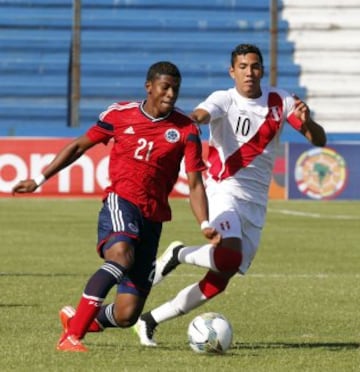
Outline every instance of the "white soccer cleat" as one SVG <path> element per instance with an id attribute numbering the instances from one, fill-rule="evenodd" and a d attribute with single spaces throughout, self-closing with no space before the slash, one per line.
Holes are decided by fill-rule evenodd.
<path id="1" fill-rule="evenodd" d="M 155 273 L 153 281 L 153 286 L 157 284 L 164 279 L 165 275 L 166 276 L 177 267 L 181 263 L 178 259 L 178 254 L 180 249 L 184 247 L 183 243 L 179 241 L 173 241 L 168 247 L 165 251 L 156 261 Z"/>
<path id="2" fill-rule="evenodd" d="M 149 326 L 146 321 L 145 321 L 140 318 L 139 318 L 137 322 L 133 327 L 134 331 L 138 336 L 140 340 L 141 345 L 149 347 L 155 347 L 158 345 L 157 344 L 153 337 L 154 331 L 155 329 Z"/>

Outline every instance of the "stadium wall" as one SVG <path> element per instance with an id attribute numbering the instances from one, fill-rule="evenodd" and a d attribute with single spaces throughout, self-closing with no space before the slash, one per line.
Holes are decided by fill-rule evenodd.
<path id="1" fill-rule="evenodd" d="M 160 59 L 173 60 L 183 72 L 183 84 L 178 104 L 185 111 L 189 111 L 204 97 L 214 90 L 231 86 L 232 82 L 227 73 L 230 49 L 240 42 L 250 42 L 259 45 L 263 51 L 266 69 L 265 83 L 269 82 L 270 50 L 269 0 L 255 0 L 251 2 L 210 0 L 197 2 L 190 0 L 175 1 L 155 0 L 82 0 L 80 127 L 67 127 L 68 76 L 71 39 L 72 0 L 1 0 L 0 5 L 0 46 L 2 53 L 0 64 L 0 115 L 1 157 L 0 177 L 3 193 L 19 177 L 25 174 L 31 175 L 40 166 L 32 161 L 17 174 L 17 165 L 31 160 L 22 150 L 30 149 L 35 154 L 45 154 L 48 148 L 38 137 L 48 137 L 47 141 L 57 143 L 82 134 L 97 118 L 98 114 L 114 101 L 143 98 L 144 79 L 148 65 Z M 278 53 L 278 85 L 306 99 L 316 118 L 327 131 L 331 146 L 339 142 L 354 143 L 360 140 L 360 128 L 358 124 L 360 101 L 358 26 L 360 7 L 357 0 L 345 0 L 340 3 L 334 0 L 301 1 L 285 0 L 279 2 Z M 288 144 L 306 141 L 288 127 L 282 135 L 278 149 L 270 192 L 270 198 L 301 196 L 288 190 L 287 170 L 290 163 Z M 360 158 L 359 147 L 355 146 L 351 153 L 355 160 Z M 354 161 L 343 155 L 340 147 L 340 154 L 346 161 L 346 167 Z M 183 190 L 184 185 L 181 176 L 176 188 Z M 204 147 L 209 133 L 203 129 Z M 7 162 L 15 153 L 14 164 Z M 20 137 L 33 137 L 33 143 Z M 351 165 L 349 172 L 351 181 L 353 177 Z"/>

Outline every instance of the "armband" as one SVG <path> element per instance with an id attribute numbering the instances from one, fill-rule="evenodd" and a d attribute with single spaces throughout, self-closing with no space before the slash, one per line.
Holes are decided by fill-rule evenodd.
<path id="1" fill-rule="evenodd" d="M 41 186 L 46 180 L 45 176 L 42 174 L 40 174 L 40 175 L 36 177 L 33 179 L 37 186 Z"/>
<path id="2" fill-rule="evenodd" d="M 207 228 L 210 228 L 211 227 L 209 223 L 210 222 L 206 220 L 202 222 L 200 226 L 201 228 L 201 230 L 203 230 Z"/>

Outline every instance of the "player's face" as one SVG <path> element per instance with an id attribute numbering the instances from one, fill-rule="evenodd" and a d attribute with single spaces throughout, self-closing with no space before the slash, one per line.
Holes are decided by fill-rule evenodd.
<path id="1" fill-rule="evenodd" d="M 258 55 L 255 53 L 248 53 L 244 55 L 237 55 L 235 61 L 234 66 L 231 66 L 229 70 L 230 75 L 235 81 L 235 85 L 238 92 L 243 96 L 249 98 L 258 98 L 261 94 L 261 89 L 260 82 L 263 75 L 263 67 L 260 60 Z"/>
<path id="2" fill-rule="evenodd" d="M 177 99 L 180 87 L 181 79 L 168 75 L 160 75 L 152 81 L 146 81 L 147 99 L 144 108 L 147 113 L 154 117 L 159 117 L 164 116 L 173 110 Z"/>

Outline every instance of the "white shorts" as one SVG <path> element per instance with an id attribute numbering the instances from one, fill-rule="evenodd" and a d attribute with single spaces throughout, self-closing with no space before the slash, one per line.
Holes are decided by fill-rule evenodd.
<path id="1" fill-rule="evenodd" d="M 256 254 L 259 245 L 261 234 L 265 219 L 266 211 L 265 207 L 248 201 L 236 199 L 236 198 L 223 192 L 208 192 L 209 204 L 209 210 L 210 224 L 217 229 L 223 238 L 235 237 L 242 240 L 243 259 L 238 272 L 243 275 L 247 272 Z"/>

